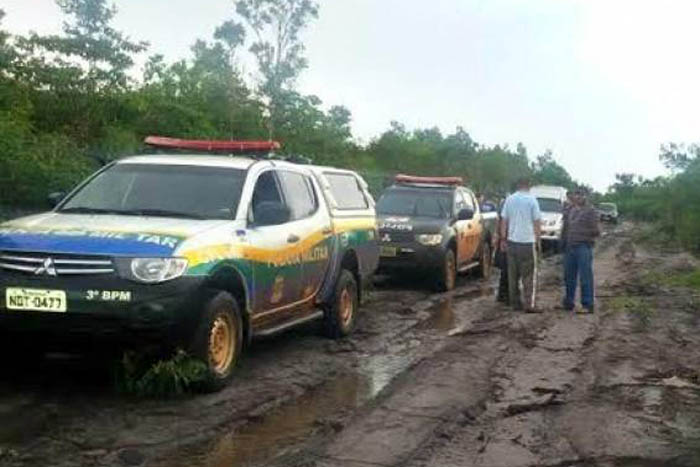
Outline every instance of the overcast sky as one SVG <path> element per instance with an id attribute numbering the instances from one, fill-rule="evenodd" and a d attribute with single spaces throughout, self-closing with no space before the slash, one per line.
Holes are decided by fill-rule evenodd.
<path id="1" fill-rule="evenodd" d="M 409 128 L 437 126 L 447 134 L 462 125 L 476 141 L 485 144 L 524 142 L 532 157 L 549 148 L 575 178 L 602 190 L 612 183 L 616 172 L 635 172 L 649 177 L 665 173 L 658 161 L 658 148 L 663 142 L 700 142 L 700 120 L 694 115 L 700 107 L 700 62 L 698 58 L 700 3 L 696 0 L 651 1 L 595 0 L 322 0 L 319 20 L 312 24 L 305 36 L 310 66 L 298 83 L 303 92 L 317 94 L 327 106 L 340 103 L 352 110 L 354 134 L 365 143 L 387 128 L 391 120 L 399 120 Z M 233 0 L 117 0 L 116 27 L 136 39 L 149 41 L 153 52 L 164 53 L 169 60 L 187 56 L 195 38 L 209 38 L 217 25 L 233 15 Z M 59 31 L 62 17 L 52 0 L 1 0 L 7 15 L 5 26 L 12 32 Z"/>

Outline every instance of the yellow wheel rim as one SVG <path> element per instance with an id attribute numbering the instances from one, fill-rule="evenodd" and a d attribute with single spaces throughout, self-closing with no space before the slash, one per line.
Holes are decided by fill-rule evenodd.
<path id="1" fill-rule="evenodd" d="M 340 319 L 343 326 L 346 327 L 348 326 L 352 319 L 354 306 L 353 299 L 350 292 L 347 288 L 344 288 L 341 294 L 340 299 Z"/>
<path id="2" fill-rule="evenodd" d="M 230 368 L 233 359 L 236 342 L 236 337 L 232 321 L 228 314 L 221 314 L 216 317 L 211 328 L 209 340 L 209 357 L 211 366 L 214 371 L 219 374 L 226 374 Z"/>

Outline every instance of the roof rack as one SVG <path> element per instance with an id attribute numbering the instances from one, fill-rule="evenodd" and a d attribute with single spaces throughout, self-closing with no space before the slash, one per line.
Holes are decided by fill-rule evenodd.
<path id="1" fill-rule="evenodd" d="M 162 149 L 186 150 L 198 152 L 238 154 L 264 153 L 268 153 L 281 148 L 281 144 L 276 141 L 242 141 L 192 140 L 155 136 L 147 136 L 144 141 L 146 145 Z"/>
<path id="2" fill-rule="evenodd" d="M 406 184 L 435 185 L 442 185 L 455 186 L 462 185 L 464 182 L 462 177 L 431 177 L 415 176 L 403 174 L 399 174 L 395 176 L 395 183 Z"/>

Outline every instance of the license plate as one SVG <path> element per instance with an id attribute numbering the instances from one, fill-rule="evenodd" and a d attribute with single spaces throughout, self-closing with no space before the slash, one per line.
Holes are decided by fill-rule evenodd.
<path id="1" fill-rule="evenodd" d="M 392 247 L 382 246 L 380 249 L 380 256 L 389 257 L 393 257 L 397 256 L 397 249 L 396 247 Z"/>
<path id="2" fill-rule="evenodd" d="M 39 289 L 19 288 L 6 288 L 6 306 L 8 310 L 26 311 L 67 312 L 67 299 L 65 291 Z"/>

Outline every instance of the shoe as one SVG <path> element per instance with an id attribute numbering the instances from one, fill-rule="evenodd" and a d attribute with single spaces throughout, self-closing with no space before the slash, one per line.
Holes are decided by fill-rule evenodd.
<path id="1" fill-rule="evenodd" d="M 594 312 L 594 308 L 592 307 L 583 307 L 585 308 L 580 308 L 576 309 L 575 313 L 578 314 L 593 314 Z"/>
<path id="2" fill-rule="evenodd" d="M 574 310 L 575 306 L 569 306 L 565 304 L 561 303 L 557 308 L 559 310 L 563 310 L 569 312 L 575 311 Z"/>

